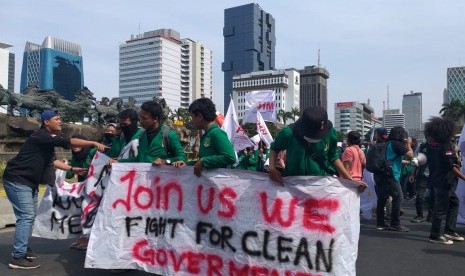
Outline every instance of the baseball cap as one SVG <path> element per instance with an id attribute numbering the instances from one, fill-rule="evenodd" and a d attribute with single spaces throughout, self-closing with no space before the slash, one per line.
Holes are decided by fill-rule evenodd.
<path id="1" fill-rule="evenodd" d="M 49 109 L 50 110 L 46 110 L 42 112 L 41 116 L 41 120 L 42 122 L 46 120 L 50 120 L 52 118 L 56 116 L 60 116 L 59 112 L 58 111 Z"/>

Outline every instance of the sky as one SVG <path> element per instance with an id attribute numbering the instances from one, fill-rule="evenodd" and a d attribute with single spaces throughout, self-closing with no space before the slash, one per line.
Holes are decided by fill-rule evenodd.
<path id="1" fill-rule="evenodd" d="M 378 117 L 382 115 L 383 101 L 387 109 L 387 91 L 389 86 L 389 107 L 402 109 L 402 95 L 411 91 L 423 93 L 423 121 L 439 114 L 443 100 L 443 91 L 447 85 L 447 68 L 465 66 L 465 15 L 465 0 L 446 0 L 442 1 L 420 0 L 297 0 L 276 1 L 271 0 L 255 2 L 274 17 L 276 36 L 275 63 L 276 69 L 297 68 L 317 64 L 319 48 L 320 50 L 320 64 L 329 71 L 328 88 L 328 112 L 330 120 L 334 118 L 334 103 L 348 101 L 370 102 Z M 118 97 L 118 65 L 119 45 L 129 39 L 131 35 L 162 28 L 170 28 L 180 32 L 181 37 L 200 41 L 213 51 L 213 98 L 218 110 L 223 110 L 223 73 L 220 68 L 223 57 L 223 42 L 224 9 L 250 3 L 242 0 L 233 1 L 227 0 L 166 1 L 146 0 L 81 0 L 77 1 L 59 0 L 3 0 L 0 9 L 0 41 L 14 46 L 9 51 L 16 54 L 16 69 L 15 92 L 19 92 L 23 50 L 27 41 L 41 44 L 48 35 L 81 44 L 84 69 L 84 84 L 98 97 Z"/>

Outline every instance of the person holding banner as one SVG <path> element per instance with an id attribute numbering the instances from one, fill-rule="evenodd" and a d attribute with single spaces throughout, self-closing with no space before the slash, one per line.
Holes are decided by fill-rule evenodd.
<path id="1" fill-rule="evenodd" d="M 118 158 L 121 152 L 130 142 L 139 138 L 143 131 L 142 129 L 138 127 L 138 123 L 139 119 L 137 112 L 133 109 L 125 109 L 118 114 L 119 120 L 119 125 L 121 130 L 121 134 L 118 140 L 117 136 L 113 141 L 110 149 L 107 153 L 108 156 L 112 158 Z"/>
<path id="2" fill-rule="evenodd" d="M 142 104 L 139 114 L 140 123 L 145 130 L 142 133 L 139 138 L 138 155 L 134 157 L 120 160 L 118 162 L 139 162 L 152 163 L 155 165 L 171 165 L 176 162 L 186 160 L 186 156 L 177 134 L 174 130 L 168 128 L 163 124 L 164 120 L 164 115 L 162 107 L 158 102 L 152 101 L 147 101 Z M 166 136 L 165 135 L 165 130 L 167 131 Z"/>
<path id="3" fill-rule="evenodd" d="M 25 142 L 21 148 L 17 156 L 12 159 L 8 162 L 3 175 L 3 182 L 6 194 L 13 207 L 16 218 L 16 226 L 14 239 L 13 250 L 9 263 L 9 268 L 22 269 L 33 269 L 41 266 L 34 260 L 39 257 L 30 249 L 28 245 L 31 234 L 34 221 L 37 212 L 38 192 L 39 184 L 43 183 L 44 176 L 49 176 L 50 171 L 45 168 L 50 168 L 52 163 L 58 168 L 76 173 L 81 173 L 84 169 L 71 166 L 64 163 L 58 160 L 54 161 L 55 151 L 55 147 L 69 148 L 70 145 L 83 147 L 90 146 L 96 146 L 100 152 L 106 149 L 105 145 L 92 141 L 88 141 L 77 138 L 65 139 L 60 135 L 62 123 L 59 112 L 53 110 L 45 110 L 41 115 L 42 124 L 39 130 L 35 131 Z"/>
<path id="4" fill-rule="evenodd" d="M 276 167 L 275 162 L 279 152 L 286 150 L 287 151 L 283 176 L 307 175 L 326 176 L 338 175 L 344 179 L 354 180 L 349 173 L 344 167 L 337 153 L 337 136 L 332 124 L 328 119 L 326 110 L 318 106 L 306 108 L 303 112 L 301 117 L 294 123 L 282 129 L 278 134 L 271 146 L 269 166 L 269 178 L 275 182 L 283 183 L 282 175 Z M 361 192 L 366 188 L 366 184 L 360 181 L 359 191 Z"/>
<path id="5" fill-rule="evenodd" d="M 189 107 L 189 111 L 191 118 L 191 123 L 197 128 L 204 131 L 200 141 L 199 159 L 194 166 L 194 174 L 199 177 L 203 168 L 207 169 L 218 168 L 225 168 L 232 165 L 236 162 L 236 155 L 234 149 L 225 132 L 215 123 L 216 116 L 216 109 L 214 104 L 209 98 L 201 98 L 192 102 Z M 174 165 L 177 166 L 184 166 L 186 162 L 180 162 Z"/>

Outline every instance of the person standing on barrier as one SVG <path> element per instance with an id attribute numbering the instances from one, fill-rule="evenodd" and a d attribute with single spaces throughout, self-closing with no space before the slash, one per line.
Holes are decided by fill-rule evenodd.
<path id="1" fill-rule="evenodd" d="M 60 147 L 67 148 L 71 145 L 82 147 L 93 146 L 97 147 L 99 151 L 103 151 L 106 147 L 102 144 L 92 141 L 88 141 L 76 138 L 65 139 L 60 135 L 62 123 L 59 112 L 52 110 L 46 110 L 41 115 L 42 124 L 39 130 L 35 131 L 25 142 L 21 148 L 17 156 L 12 159 L 8 162 L 3 175 L 3 182 L 6 194 L 13 207 L 16 218 L 16 225 L 13 246 L 13 251 L 8 266 L 14 269 L 34 269 L 40 266 L 36 261 L 38 255 L 31 250 L 29 246 L 29 238 L 31 237 L 34 220 L 37 213 L 38 193 L 38 189 L 39 185 L 45 182 L 44 178 L 49 178 L 52 174 L 49 169 L 54 164 L 57 168 L 78 174 L 83 172 L 86 169 L 70 166 L 58 160 L 54 160 L 55 156 L 55 147 Z M 50 179 L 46 180 L 48 183 Z"/>

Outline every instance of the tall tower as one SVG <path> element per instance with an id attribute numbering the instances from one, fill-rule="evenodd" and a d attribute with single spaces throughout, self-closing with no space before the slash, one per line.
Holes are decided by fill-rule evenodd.
<path id="1" fill-rule="evenodd" d="M 74 100 L 76 93 L 84 87 L 83 62 L 80 45 L 54 37 L 47 36 L 41 45 L 29 42 L 26 43 L 25 51 L 23 57 L 23 64 L 22 69 L 20 90 L 23 91 L 28 85 L 37 85 L 42 89 L 54 89 L 68 100 Z"/>
<path id="2" fill-rule="evenodd" d="M 233 76 L 258 71 L 272 70 L 275 69 L 275 46 L 276 42 L 275 33 L 275 21 L 272 15 L 266 12 L 257 4 L 252 3 L 236 7 L 225 9 L 224 14 L 224 26 L 223 30 L 224 42 L 224 61 L 222 64 L 222 70 L 224 73 L 224 108 L 227 109 L 232 91 L 232 86 Z"/>
<path id="3" fill-rule="evenodd" d="M 119 47 L 119 95 L 126 101 L 131 95 L 139 105 L 156 97 L 163 97 L 172 111 L 180 108 L 188 108 L 190 103 L 197 98 L 206 97 L 211 99 L 212 91 L 212 51 L 199 42 L 188 38 L 181 39 L 179 32 L 171 29 L 158 29 L 133 36 Z"/>
<path id="4" fill-rule="evenodd" d="M 327 110 L 327 80 L 329 77 L 329 72 L 325 68 L 317 66 L 305 66 L 305 68 L 299 71 L 301 80 L 300 89 L 300 110 L 302 111 L 306 108 L 310 106 L 318 106 L 322 107 Z"/>
<path id="5" fill-rule="evenodd" d="M 422 123 L 422 93 L 418 92 L 414 93 L 412 90 L 409 95 L 404 93 L 402 103 L 402 112 L 405 116 L 405 128 L 409 134 L 409 136 L 419 139 L 423 139 L 422 130 L 423 130 Z"/>
<path id="6" fill-rule="evenodd" d="M 447 102 L 444 103 L 449 103 L 453 100 L 456 99 L 461 101 L 465 101 L 465 67 L 455 67 L 451 68 L 447 68 L 447 94 L 444 95 L 447 97 Z"/>

